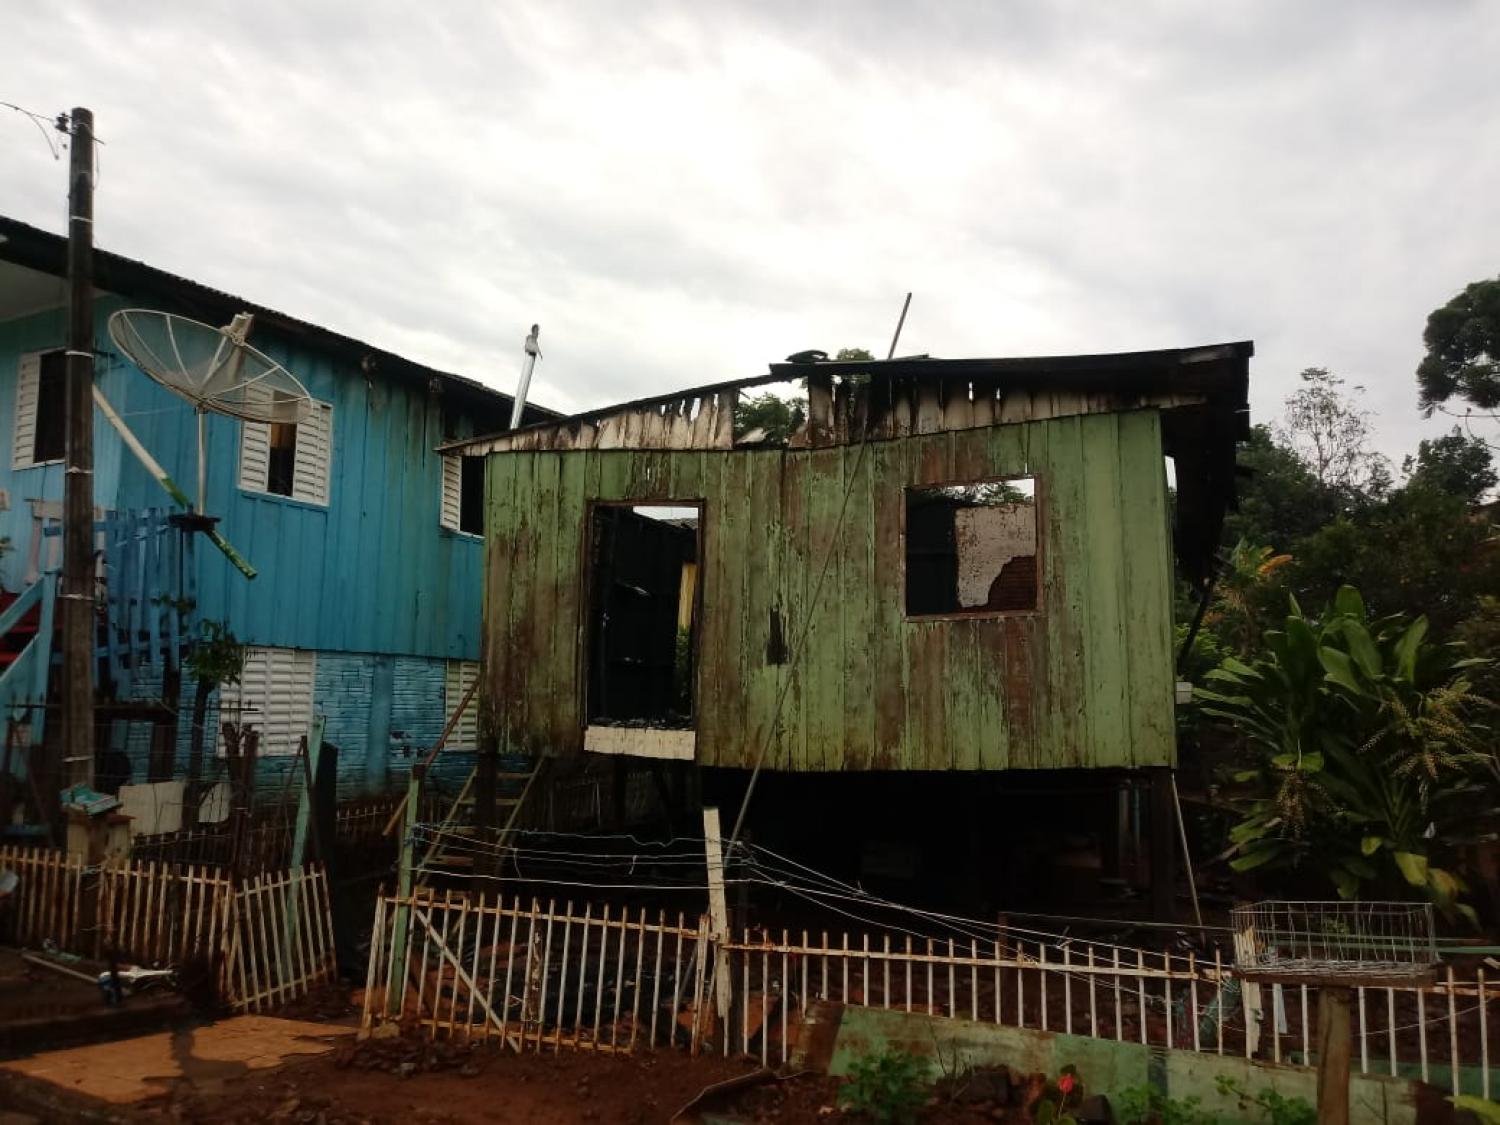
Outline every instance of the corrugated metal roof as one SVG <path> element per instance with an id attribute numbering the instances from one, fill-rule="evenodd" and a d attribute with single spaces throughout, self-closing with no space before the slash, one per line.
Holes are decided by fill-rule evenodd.
<path id="1" fill-rule="evenodd" d="M 96 248 L 94 252 L 95 288 L 138 300 L 167 300 L 191 316 L 213 323 L 225 322 L 237 312 L 251 312 L 259 325 L 359 363 L 371 376 L 440 381 L 445 390 L 472 397 L 482 397 L 509 408 L 514 397 L 469 378 L 423 365 L 365 342 L 136 260 Z M 59 277 L 66 276 L 66 238 L 5 216 L 0 216 L 0 260 Z M 555 411 L 528 403 L 526 417 L 529 422 L 540 422 L 560 416 Z"/>

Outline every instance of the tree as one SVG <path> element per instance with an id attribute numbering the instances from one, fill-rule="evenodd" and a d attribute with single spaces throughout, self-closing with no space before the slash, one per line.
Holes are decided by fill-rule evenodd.
<path id="1" fill-rule="evenodd" d="M 1295 448 L 1279 441 L 1271 428 L 1262 424 L 1252 428 L 1248 442 L 1241 449 L 1237 462 L 1245 472 L 1240 484 L 1237 510 L 1226 519 L 1224 541 L 1264 544 L 1283 552 L 1336 518 L 1343 506 L 1337 492 L 1321 483 Z"/>
<path id="2" fill-rule="evenodd" d="M 742 396 L 737 399 L 734 414 L 734 432 L 737 440 L 756 430 L 763 430 L 767 443 L 786 444 L 794 433 L 804 425 L 807 416 L 806 381 L 804 377 L 801 381 L 804 393 L 787 398 L 771 390 L 757 395 Z M 868 350 L 860 348 L 841 348 L 833 358 L 838 362 L 873 361 L 874 357 Z M 868 375 L 859 374 L 844 377 L 853 381 L 868 380 Z"/>
<path id="3" fill-rule="evenodd" d="M 1435 439 L 1425 439 L 1420 442 L 1415 458 L 1407 456 L 1403 468 L 1408 477 L 1408 488 L 1414 485 L 1433 489 L 1446 494 L 1461 497 L 1471 503 L 1477 502 L 1500 481 L 1493 466 L 1491 449 L 1483 439 L 1465 434 L 1456 426 L 1450 433 Z"/>
<path id="4" fill-rule="evenodd" d="M 757 429 L 764 431 L 766 441 L 784 445 L 802 425 L 806 417 L 806 399 L 801 397 L 788 399 L 769 391 L 762 394 L 738 398 L 734 413 L 734 429 L 736 438 L 741 438 Z"/>
<path id="5" fill-rule="evenodd" d="M 199 803 L 203 795 L 201 788 L 206 735 L 205 727 L 208 704 L 212 693 L 221 686 L 237 684 L 242 676 L 248 650 L 236 637 L 226 622 L 203 620 L 201 624 L 201 636 L 195 639 L 184 660 L 185 667 L 195 677 L 196 683 L 191 725 L 184 822 L 187 827 L 196 826 Z"/>
<path id="6" fill-rule="evenodd" d="M 1285 444 L 1298 452 L 1321 487 L 1348 495 L 1381 491 L 1390 476 L 1383 459 L 1369 449 L 1371 412 L 1358 407 L 1353 396 L 1364 394 L 1364 387 L 1356 384 L 1345 390 L 1345 381 L 1325 368 L 1311 367 L 1300 372 L 1302 386 L 1285 400 Z"/>
<path id="7" fill-rule="evenodd" d="M 1500 278 L 1472 283 L 1450 301 L 1430 314 L 1423 334 L 1427 352 L 1417 368 L 1421 407 L 1427 415 L 1455 396 L 1486 412 L 1500 408 Z"/>
<path id="8" fill-rule="evenodd" d="M 1251 787 L 1231 837 L 1238 854 L 1230 866 L 1239 871 L 1283 869 L 1330 881 L 1342 898 L 1418 893 L 1446 912 L 1474 917 L 1460 873 L 1463 846 L 1493 830 L 1499 778 L 1488 729 L 1480 720 L 1488 704 L 1474 693 L 1467 672 L 1474 666 L 1455 647 L 1431 642 L 1426 619 L 1371 615 L 1355 589 L 1344 586 L 1324 613 L 1309 618 L 1294 600 L 1282 630 L 1266 632 L 1262 650 L 1248 662 L 1228 657 L 1196 694 L 1205 713 L 1227 724 L 1242 740 L 1247 760 L 1236 780 Z"/>

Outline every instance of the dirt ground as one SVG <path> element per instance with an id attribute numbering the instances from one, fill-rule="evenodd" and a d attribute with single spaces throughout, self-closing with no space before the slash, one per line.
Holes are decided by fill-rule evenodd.
<path id="1" fill-rule="evenodd" d="M 296 1123 L 300 1125 L 509 1122 L 531 1125 L 653 1125 L 667 1122 L 708 1085 L 759 1070 L 759 1060 L 690 1055 L 672 1050 L 616 1056 L 579 1052 L 520 1056 L 482 1045 L 473 1048 L 406 1037 L 355 1043 L 352 1033 L 344 1033 L 322 1054 L 288 1059 L 275 1067 L 259 1068 L 201 1060 L 161 1086 L 166 1090 L 125 1104 L 92 1098 L 31 1077 L 0 1073 L 0 1105 L 25 1111 L 43 1122 L 99 1121 L 129 1125 L 146 1122 Z M 856 1122 L 836 1108 L 840 1081 L 823 1075 L 805 1075 L 756 1085 L 713 1105 L 717 1120 L 789 1123 Z M 922 1115 L 923 1123 L 967 1125 L 1006 1119 L 987 1104 L 957 1105 L 935 1098 Z"/>

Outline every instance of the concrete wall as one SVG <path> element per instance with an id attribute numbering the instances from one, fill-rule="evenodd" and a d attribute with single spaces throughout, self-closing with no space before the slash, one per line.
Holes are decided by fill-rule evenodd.
<path id="1" fill-rule="evenodd" d="M 894 1047 L 929 1059 L 932 1078 L 967 1068 L 998 1065 L 1056 1076 L 1064 1065 L 1074 1065 L 1088 1092 L 1112 1096 L 1132 1086 L 1150 1085 L 1174 1099 L 1200 1098 L 1200 1108 L 1224 1123 L 1260 1123 L 1264 1115 L 1244 1113 L 1235 1098 L 1218 1092 L 1218 1079 L 1225 1076 L 1251 1092 L 1269 1089 L 1316 1104 L 1316 1074 L 1312 1069 L 1181 1050 L 1148 1047 L 1140 1044 L 850 1006 L 843 1010 L 828 1071 L 845 1076 L 855 1059 Z M 1351 1082 L 1351 1121 L 1359 1125 L 1414 1125 L 1417 1121 L 1417 1082 L 1356 1073 Z"/>

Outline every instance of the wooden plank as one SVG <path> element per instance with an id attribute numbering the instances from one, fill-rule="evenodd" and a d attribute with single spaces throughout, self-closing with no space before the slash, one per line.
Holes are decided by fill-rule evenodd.
<path id="1" fill-rule="evenodd" d="M 1120 479 L 1121 469 L 1117 415 L 1100 415 L 1082 419 L 1078 424 L 1082 442 L 1083 491 L 1086 509 L 1082 519 L 1085 535 L 1081 558 L 1086 561 L 1084 617 L 1079 622 L 1083 630 L 1087 685 L 1087 755 L 1081 764 L 1106 767 L 1127 766 L 1131 763 L 1130 714 L 1127 692 L 1129 663 L 1146 655 L 1127 650 L 1124 614 L 1126 600 L 1125 543 L 1127 533 L 1122 516 Z"/>
<path id="2" fill-rule="evenodd" d="M 874 469 L 872 447 L 867 443 L 843 449 L 844 481 L 848 496 L 839 540 L 838 585 L 830 589 L 825 583 L 824 597 L 830 609 L 839 611 L 843 657 L 840 678 L 843 703 L 839 766 L 846 769 L 869 769 L 875 757 L 875 714 L 870 691 L 879 602 L 900 601 L 899 574 L 881 575 L 875 571 L 875 505 L 873 493 Z"/>
<path id="3" fill-rule="evenodd" d="M 836 531 L 844 486 L 843 449 L 835 447 L 808 451 L 808 558 L 807 591 L 803 611 L 807 618 L 806 649 L 800 660 L 804 686 L 804 720 L 807 737 L 800 766 L 805 769 L 838 769 L 842 763 L 844 708 L 842 613 L 841 602 L 847 591 L 842 579 Z"/>
<path id="4" fill-rule="evenodd" d="M 1032 461 L 1042 466 L 1038 473 L 1038 491 L 1041 496 L 1038 527 L 1042 540 L 1042 616 L 1046 637 L 1046 663 L 1035 667 L 1034 685 L 1045 688 L 1048 705 L 1046 722 L 1037 731 L 1038 766 L 1084 766 L 1089 760 L 1087 713 L 1089 702 L 1084 671 L 1088 582 L 1092 561 L 1088 557 L 1086 488 L 1082 429 L 1078 417 L 1027 427 L 1033 450 L 1039 438 L 1045 440 L 1045 455 Z"/>
<path id="5" fill-rule="evenodd" d="M 1131 761 L 1135 766 L 1175 765 L 1175 656 L 1173 638 L 1172 562 L 1166 478 L 1161 445 L 1160 419 L 1154 411 L 1118 415 L 1122 521 L 1124 548 L 1125 628 L 1129 681 L 1127 689 L 1132 734 Z"/>
<path id="6" fill-rule="evenodd" d="M 485 686 L 481 693 L 481 725 L 493 724 L 492 735 L 500 737 L 509 721 L 511 663 L 508 642 L 510 626 L 510 591 L 514 557 L 513 527 L 516 514 L 512 500 L 519 455 L 489 457 L 486 464 L 486 520 L 485 560 L 482 599 L 481 671 Z"/>
<path id="7" fill-rule="evenodd" d="M 778 634 L 784 643 L 785 632 L 780 593 L 780 556 L 783 537 L 780 501 L 782 452 L 778 450 L 744 454 L 749 474 L 749 516 L 742 539 L 744 553 L 736 560 L 743 575 L 742 615 L 743 679 L 745 717 L 742 729 L 743 749 L 735 756 L 752 761 L 764 750 L 770 760 L 777 733 L 772 725 L 784 664 L 771 663 L 769 648 L 775 615 Z"/>
<path id="8" fill-rule="evenodd" d="M 558 586 L 559 556 L 564 548 L 559 541 L 559 508 L 561 488 L 561 453 L 536 453 L 531 497 L 532 555 L 529 582 L 531 596 L 527 611 L 529 630 L 528 648 L 532 670 L 556 668 L 554 651 L 556 620 L 560 603 L 565 596 Z M 526 751 L 534 753 L 551 749 L 547 744 L 554 727 L 556 705 L 549 692 L 531 690 L 525 736 L 519 743 Z"/>
<path id="9" fill-rule="evenodd" d="M 714 400 L 713 427 L 711 438 L 714 447 L 720 449 L 729 449 L 733 447 L 733 416 L 737 392 L 733 390 L 726 390 L 718 393 Z"/>
<path id="10" fill-rule="evenodd" d="M 546 534 L 538 526 L 539 517 L 535 508 L 535 481 L 538 464 L 538 454 L 525 454 L 517 465 L 508 507 L 513 514 L 509 575 L 509 610 L 505 649 L 507 665 L 503 688 L 506 696 L 505 723 L 502 729 L 500 751 L 505 754 L 526 747 L 533 702 L 542 698 L 532 687 L 534 660 L 531 645 L 531 612 L 537 578 L 536 559 L 539 541 Z"/>
<path id="11" fill-rule="evenodd" d="M 780 534 L 778 556 L 780 571 L 777 582 L 787 662 L 778 670 L 778 691 L 782 677 L 786 678 L 784 697 L 775 751 L 769 764 L 773 768 L 790 768 L 804 760 L 807 745 L 806 726 L 806 674 L 805 653 L 798 653 L 806 620 L 806 608 L 809 585 L 809 541 L 808 474 L 810 455 L 805 451 L 794 451 L 783 455 L 779 488 Z"/>
<path id="12" fill-rule="evenodd" d="M 870 673 L 874 698 L 867 701 L 872 711 L 871 767 L 882 769 L 900 769 L 904 763 L 909 686 L 906 679 L 905 644 L 905 551 L 904 526 L 907 475 L 904 442 L 876 442 L 869 445 L 870 483 L 872 568 Z"/>
<path id="13" fill-rule="evenodd" d="M 940 388 L 934 381 L 922 381 L 915 385 L 915 408 L 914 431 L 919 434 L 931 434 L 940 432 L 943 428 L 943 413 Z"/>
<path id="14" fill-rule="evenodd" d="M 585 488 L 588 455 L 560 456 L 554 523 L 556 547 L 550 572 L 553 592 L 552 632 L 543 674 L 555 689 L 546 693 L 551 748 L 562 753 L 576 748 L 584 718 L 580 710 L 582 694 L 578 687 L 581 640 L 582 607 L 587 605 L 585 549 L 585 520 L 588 504 Z"/>
<path id="15" fill-rule="evenodd" d="M 732 691 L 738 654 L 729 647 L 731 626 L 738 627 L 739 606 L 730 588 L 730 564 L 739 526 L 729 509 L 739 505 L 738 497 L 726 493 L 724 477 L 729 465 L 727 457 L 704 457 L 702 488 L 706 497 L 700 534 L 704 555 L 699 572 L 698 593 L 701 615 L 695 688 L 696 759 L 702 764 L 727 764 L 724 757 L 738 744 L 719 706 L 726 692 Z"/>

